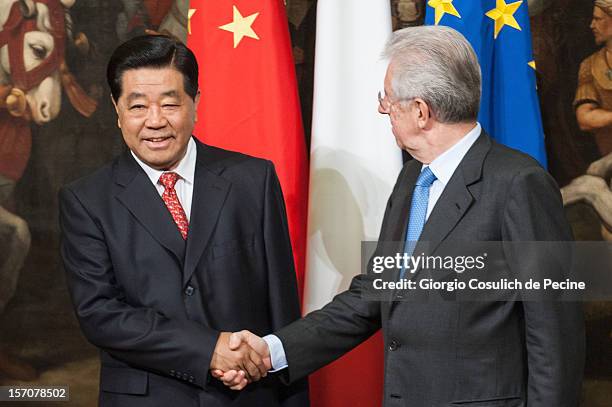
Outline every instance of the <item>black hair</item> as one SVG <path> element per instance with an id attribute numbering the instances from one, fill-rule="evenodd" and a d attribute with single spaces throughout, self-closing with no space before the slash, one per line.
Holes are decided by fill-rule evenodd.
<path id="1" fill-rule="evenodd" d="M 198 90 L 198 66 L 195 56 L 192 51 L 181 42 L 168 36 L 162 35 L 145 35 L 133 38 L 121 44 L 113 53 L 107 67 L 107 79 L 113 99 L 117 101 L 120 97 L 122 92 L 122 75 L 126 70 L 150 67 L 155 68 L 173 67 L 183 75 L 185 92 L 194 100 Z"/>

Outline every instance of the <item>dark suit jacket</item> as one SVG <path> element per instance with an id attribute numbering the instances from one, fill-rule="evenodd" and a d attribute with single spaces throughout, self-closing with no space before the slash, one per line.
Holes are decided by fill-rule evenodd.
<path id="1" fill-rule="evenodd" d="M 288 380 L 293 382 L 337 358 L 382 328 L 385 346 L 384 406 L 437 407 L 458 405 L 484 407 L 501 406 L 558 407 L 577 406 L 584 363 L 584 331 L 582 311 L 579 304 L 555 302 L 458 302 L 431 299 L 427 301 L 365 301 L 360 296 L 371 282 L 368 274 L 354 277 L 350 289 L 338 295 L 325 307 L 278 331 L 288 359 Z M 419 240 L 430 242 L 432 249 L 444 242 L 463 241 L 549 241 L 572 240 L 571 231 L 565 218 L 557 185 L 545 170 L 529 157 L 493 142 L 486 134 L 481 134 L 459 165 L 434 208 Z M 411 195 L 422 164 L 414 160 L 405 165 L 389 198 L 378 242 L 403 241 L 409 216 Z"/>
<path id="2" fill-rule="evenodd" d="M 185 243 L 158 193 L 145 173 L 128 151 L 100 170 L 63 188 L 60 193 L 60 218 L 62 234 L 62 253 L 70 292 L 81 328 L 87 339 L 101 349 L 100 406 L 308 406 L 306 381 L 287 388 L 274 377 L 268 377 L 244 392 L 233 392 L 208 375 L 211 358 L 220 331 L 235 331 L 247 328 L 261 335 L 280 328 L 301 316 L 282 193 L 271 162 L 197 143 L 197 158 L 189 234 Z"/>

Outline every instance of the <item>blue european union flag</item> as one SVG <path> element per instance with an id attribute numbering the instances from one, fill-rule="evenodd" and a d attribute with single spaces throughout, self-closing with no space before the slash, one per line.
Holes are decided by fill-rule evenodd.
<path id="1" fill-rule="evenodd" d="M 485 130 L 499 142 L 529 154 L 546 167 L 546 157 L 543 131 L 538 97 L 536 89 L 535 64 L 533 59 L 527 1 L 483 0 L 427 0 L 426 24 L 431 25 L 438 24 L 452 27 L 460 32 L 470 41 L 478 56 L 482 70 L 482 96 L 479 120 Z"/>

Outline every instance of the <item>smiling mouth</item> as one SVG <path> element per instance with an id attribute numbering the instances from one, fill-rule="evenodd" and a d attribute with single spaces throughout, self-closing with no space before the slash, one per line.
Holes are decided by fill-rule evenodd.
<path id="1" fill-rule="evenodd" d="M 151 137 L 142 139 L 142 140 L 148 147 L 148 148 L 157 150 L 158 149 L 165 149 L 169 147 L 171 142 L 174 137 L 172 136 L 164 136 L 162 137 Z"/>
<path id="2" fill-rule="evenodd" d="M 169 136 L 163 136 L 165 137 L 161 137 L 147 138 L 143 139 L 144 141 L 155 142 L 159 142 L 164 141 L 173 137 Z"/>

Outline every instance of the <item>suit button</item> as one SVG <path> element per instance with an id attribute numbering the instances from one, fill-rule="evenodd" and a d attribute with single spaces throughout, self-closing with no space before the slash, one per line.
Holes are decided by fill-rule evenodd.
<path id="1" fill-rule="evenodd" d="M 193 286 L 189 285 L 190 286 L 187 286 L 184 292 L 186 296 L 192 296 L 195 290 Z"/>
<path id="2" fill-rule="evenodd" d="M 195 379 L 193 376 L 190 376 L 188 380 L 190 383 L 193 383 Z"/>
<path id="3" fill-rule="evenodd" d="M 182 378 L 184 380 L 188 380 L 189 376 L 187 373 L 183 373 Z"/>
<path id="4" fill-rule="evenodd" d="M 388 347 L 389 351 L 393 351 L 397 350 L 400 346 L 400 344 L 399 342 L 395 340 L 391 340 Z"/>
<path id="5" fill-rule="evenodd" d="M 170 376 L 174 376 L 173 377 L 175 376 L 175 371 L 173 370 L 170 371 Z"/>

